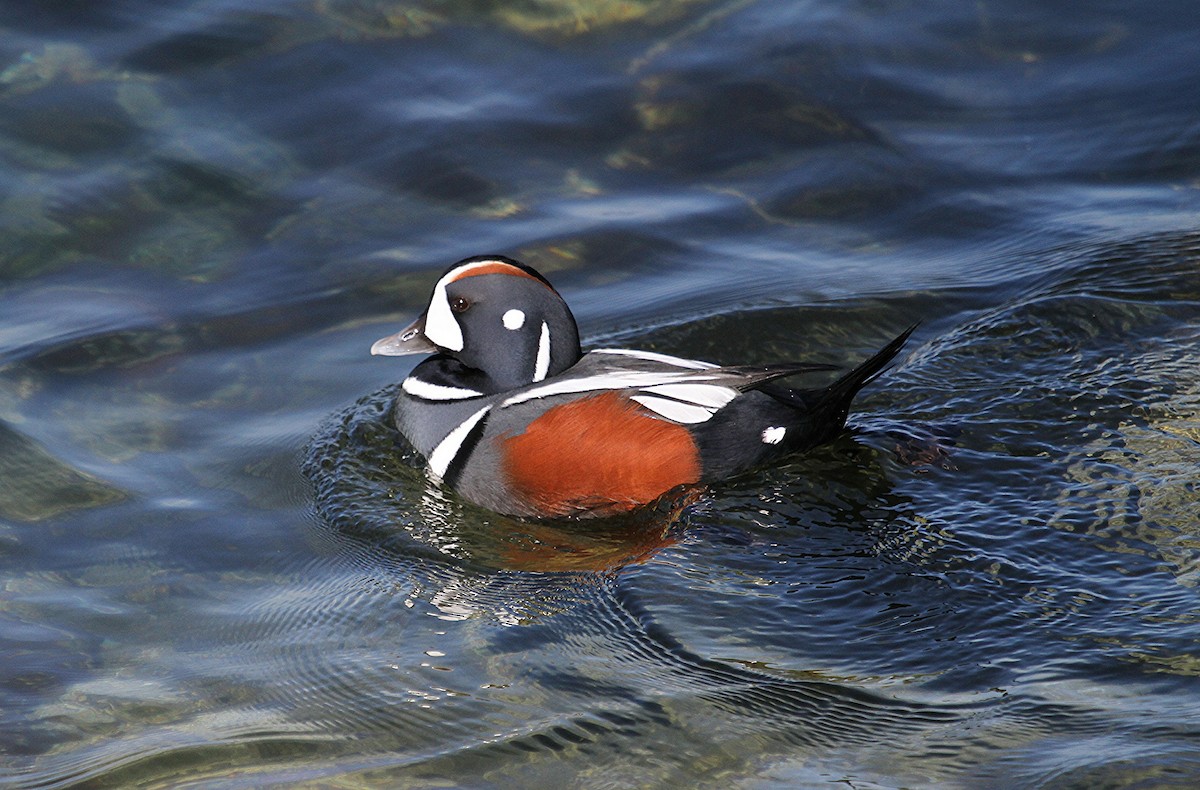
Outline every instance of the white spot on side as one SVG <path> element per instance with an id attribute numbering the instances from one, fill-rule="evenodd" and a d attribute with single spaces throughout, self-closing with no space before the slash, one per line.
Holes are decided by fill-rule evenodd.
<path id="1" fill-rule="evenodd" d="M 633 395 L 632 399 L 647 408 L 668 419 L 678 423 L 691 424 L 700 423 L 706 421 L 712 417 L 714 411 L 705 407 L 657 397 L 650 395 Z"/>
<path id="2" fill-rule="evenodd" d="M 658 362 L 672 366 L 693 369 L 705 369 L 719 367 L 712 363 L 681 358 L 669 355 L 640 350 L 628 349 L 596 349 L 590 353 L 627 356 L 645 360 Z"/>
<path id="3" fill-rule="evenodd" d="M 482 396 L 483 393 L 466 388 L 453 387 L 435 384 L 410 376 L 404 380 L 402 387 L 403 391 L 418 398 L 435 401 L 448 400 L 457 400 Z"/>
<path id="4" fill-rule="evenodd" d="M 542 324 L 535 366 L 533 381 L 538 382 L 545 379 L 549 370 L 550 360 L 551 341 L 549 329 L 547 324 L 544 321 Z"/>
<path id="5" fill-rule="evenodd" d="M 430 472 L 440 479 L 444 476 L 449 466 L 453 462 L 468 434 L 490 409 L 490 405 L 480 409 L 451 431 L 434 449 L 430 454 L 428 461 L 428 465 Z"/>
<path id="6" fill-rule="evenodd" d="M 786 428 L 781 426 L 766 427 L 762 432 L 762 442 L 768 444 L 779 444 L 783 439 L 786 433 Z"/>
<path id="7" fill-rule="evenodd" d="M 717 385 L 692 383 L 658 385 L 647 388 L 647 392 L 715 409 L 725 406 L 737 396 L 738 392 L 734 389 Z"/>
<path id="8" fill-rule="evenodd" d="M 511 309 L 503 314 L 502 319 L 503 324 L 506 329 L 515 331 L 521 328 L 525 322 L 525 315 L 520 309 Z"/>

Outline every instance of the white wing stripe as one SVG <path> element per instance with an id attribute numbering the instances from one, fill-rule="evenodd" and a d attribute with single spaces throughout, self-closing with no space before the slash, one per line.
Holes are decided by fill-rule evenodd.
<path id="1" fill-rule="evenodd" d="M 678 384 L 667 384 L 647 387 L 646 392 L 701 406 L 717 409 L 724 406 L 734 399 L 738 393 L 732 388 L 708 384 L 680 383 Z"/>
<path id="2" fill-rule="evenodd" d="M 632 399 L 645 407 L 670 420 L 680 423 L 692 424 L 706 421 L 713 416 L 714 410 L 705 407 L 662 398 L 649 395 L 633 395 Z"/>

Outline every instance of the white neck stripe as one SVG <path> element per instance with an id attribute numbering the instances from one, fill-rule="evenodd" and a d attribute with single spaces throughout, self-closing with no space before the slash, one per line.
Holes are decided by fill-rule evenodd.
<path id="1" fill-rule="evenodd" d="M 535 382 L 540 382 L 546 378 L 549 368 L 550 362 L 551 340 L 549 329 L 547 323 L 543 322 L 541 327 L 541 331 L 535 365 L 533 380 Z"/>

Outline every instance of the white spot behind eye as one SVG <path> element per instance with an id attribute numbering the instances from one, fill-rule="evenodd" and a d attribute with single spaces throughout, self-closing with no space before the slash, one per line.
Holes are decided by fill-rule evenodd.
<path id="1" fill-rule="evenodd" d="M 502 321 L 505 328 L 509 330 L 518 330 L 524 325 L 525 319 L 525 315 L 520 309 L 511 309 L 503 314 Z"/>
<path id="2" fill-rule="evenodd" d="M 766 427 L 762 432 L 762 442 L 773 445 L 780 443 L 783 439 L 786 433 L 786 428 L 781 426 Z"/>

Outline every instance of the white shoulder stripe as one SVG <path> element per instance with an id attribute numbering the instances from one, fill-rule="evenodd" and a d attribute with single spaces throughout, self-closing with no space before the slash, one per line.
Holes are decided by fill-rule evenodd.
<path id="1" fill-rule="evenodd" d="M 613 349 L 596 349 L 589 353 L 627 356 L 645 360 L 658 362 L 678 367 L 692 369 L 706 369 L 719 367 L 715 364 L 697 360 L 692 360 L 654 352 L 640 350 L 611 348 Z"/>
<path id="2" fill-rule="evenodd" d="M 618 373 L 611 373 L 575 378 L 562 378 L 514 395 L 502 402 L 501 406 L 505 407 L 531 400 L 562 394 L 650 387 L 656 385 L 709 380 L 717 377 L 694 373 L 653 371 L 627 371 Z"/>
<path id="3" fill-rule="evenodd" d="M 674 422 L 689 424 L 704 422 L 711 418 L 715 412 L 714 409 L 650 395 L 639 394 L 632 396 L 632 399 L 645 407 Z"/>
<path id="4" fill-rule="evenodd" d="M 449 466 L 458 454 L 468 434 L 490 409 L 489 404 L 477 411 L 450 432 L 434 449 L 429 455 L 428 468 L 439 479 L 444 477 Z"/>
<path id="5" fill-rule="evenodd" d="M 550 362 L 551 340 L 549 328 L 546 322 L 542 322 L 541 331 L 535 365 L 533 381 L 539 382 L 545 379 L 549 369 Z"/>
<path id="6" fill-rule="evenodd" d="M 403 380 L 402 387 L 403 391 L 418 398 L 435 401 L 452 400 L 458 400 L 482 396 L 483 393 L 470 389 L 440 385 L 427 382 L 412 376 Z"/>

